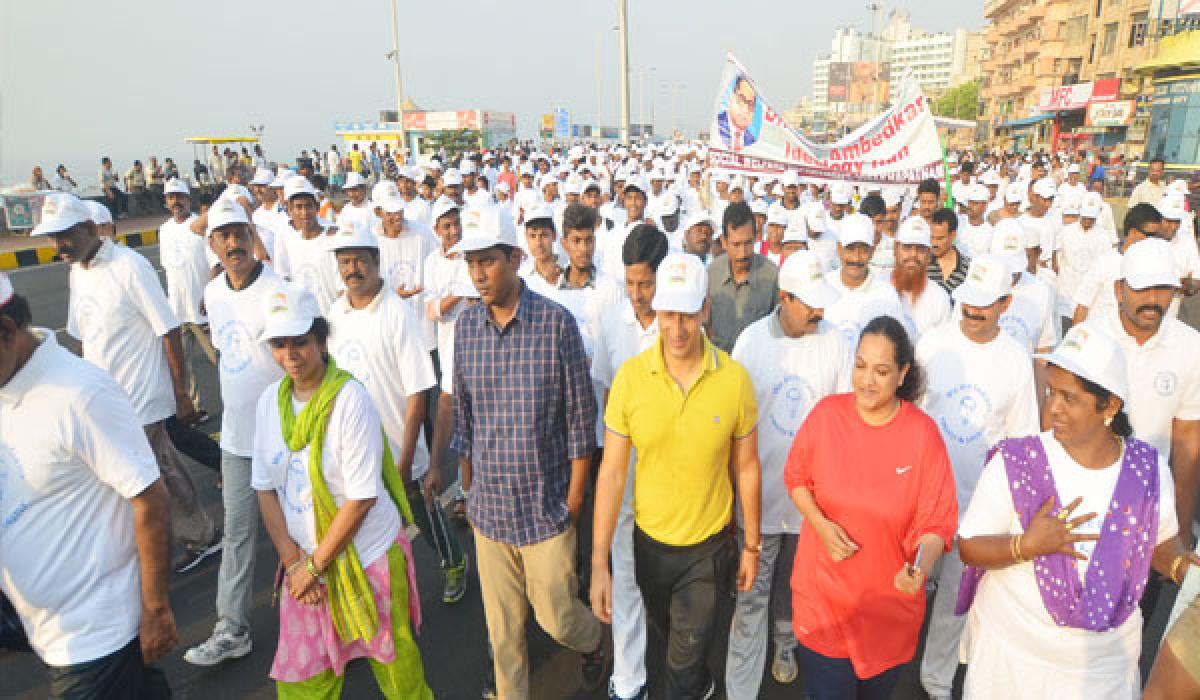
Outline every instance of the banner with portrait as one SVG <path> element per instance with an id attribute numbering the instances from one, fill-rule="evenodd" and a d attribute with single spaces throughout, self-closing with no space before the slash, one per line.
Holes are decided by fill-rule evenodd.
<path id="1" fill-rule="evenodd" d="M 940 178 L 944 175 L 943 153 L 930 105 L 914 79 L 906 76 L 899 84 L 895 103 L 845 137 L 831 144 L 814 143 L 787 124 L 782 115 L 764 97 L 746 71 L 733 55 L 728 54 L 710 128 L 709 166 L 716 169 L 777 175 L 791 169 L 807 180 L 842 180 L 858 183 L 915 184 L 926 178 Z"/>

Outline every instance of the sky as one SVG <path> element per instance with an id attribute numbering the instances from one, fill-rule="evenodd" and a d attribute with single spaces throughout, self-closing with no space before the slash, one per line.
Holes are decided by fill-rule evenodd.
<path id="1" fill-rule="evenodd" d="M 264 125 L 263 142 L 269 159 L 291 160 L 302 149 L 336 143 L 333 122 L 377 120 L 379 110 L 396 107 L 392 63 L 384 57 L 393 45 L 389 0 L 0 0 L 0 184 L 26 180 L 33 165 L 42 164 L 48 177 L 56 163 L 65 163 L 83 184 L 95 183 L 100 155 L 109 155 L 123 172 L 134 158 L 169 157 L 190 165 L 193 149 L 182 140 L 191 135 L 247 135 L 251 124 Z M 542 114 L 566 105 L 576 123 L 595 124 L 599 97 L 605 125 L 618 125 L 618 67 L 617 0 L 461 0 L 452 3 L 399 0 L 403 92 L 423 109 L 485 109 L 516 113 L 519 136 L 534 136 Z M 659 133 L 669 133 L 673 123 L 693 137 L 710 119 L 726 51 L 735 53 L 770 103 L 782 111 L 810 92 L 812 58 L 828 52 L 834 27 L 852 24 L 869 31 L 871 19 L 866 0 L 848 3 L 813 0 L 629 0 L 630 121 L 653 117 Z M 981 28 L 983 0 L 884 1 L 884 16 L 898 6 L 911 12 L 913 25 L 931 32 Z"/>

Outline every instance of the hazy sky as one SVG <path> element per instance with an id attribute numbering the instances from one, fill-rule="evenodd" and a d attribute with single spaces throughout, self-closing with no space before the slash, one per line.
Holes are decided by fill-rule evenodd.
<path id="1" fill-rule="evenodd" d="M 100 154 L 108 154 L 123 171 L 134 157 L 170 156 L 191 165 L 191 147 L 181 141 L 188 135 L 248 133 L 248 124 L 265 124 L 264 145 L 270 158 L 292 159 L 301 148 L 334 143 L 333 122 L 377 119 L 379 109 L 395 107 L 393 72 L 384 55 L 391 47 L 390 3 L 386 0 L 0 0 L 0 183 L 27 179 L 31 165 L 65 163 L 84 181 L 94 181 Z M 604 124 L 617 125 L 617 0 L 473 0 L 422 2 L 399 0 L 404 92 L 425 109 L 483 108 L 516 113 L 519 134 L 533 135 L 540 116 L 554 105 L 569 106 L 577 123 L 594 123 L 597 110 L 597 46 L 601 55 Z M 631 120 L 639 120 L 639 71 L 645 71 L 644 113 L 666 134 L 672 124 L 672 86 L 676 86 L 678 125 L 691 135 L 709 120 L 726 50 L 735 52 L 773 105 L 784 110 L 810 91 L 812 58 L 828 51 L 833 28 L 847 23 L 870 29 L 868 2 L 829 2 L 821 0 L 630 0 Z M 932 31 L 981 27 L 983 0 L 912 0 L 882 4 L 910 10 L 914 25 Z"/>

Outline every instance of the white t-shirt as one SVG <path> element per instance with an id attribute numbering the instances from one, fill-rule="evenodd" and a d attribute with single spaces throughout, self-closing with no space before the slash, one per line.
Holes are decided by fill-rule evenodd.
<path id="1" fill-rule="evenodd" d="M 1059 293 L 1069 299 L 1073 307 L 1081 303 L 1081 290 L 1085 277 L 1100 256 L 1113 249 L 1112 242 L 1107 232 L 1096 226 L 1087 231 L 1077 222 L 1063 227 L 1060 231 L 1060 240 L 1058 272 Z"/>
<path id="2" fill-rule="evenodd" d="M 194 214 L 181 224 L 170 218 L 159 227 L 160 261 L 165 273 L 168 301 L 173 312 L 180 323 L 205 323 L 206 319 L 200 310 L 204 288 L 211 275 L 206 253 L 209 247 L 206 237 L 194 233 L 190 227 L 196 218 Z"/>
<path id="3" fill-rule="evenodd" d="M 591 368 L 591 378 L 603 388 L 610 388 L 617 371 L 625 361 L 654 345 L 659 337 L 659 332 L 656 317 L 646 328 L 638 321 L 628 298 L 625 298 L 616 306 L 605 309 L 600 318 L 599 332 L 595 334 Z"/>
<path id="4" fill-rule="evenodd" d="M 465 208 L 472 209 L 485 208 L 491 205 L 493 200 L 490 192 L 480 186 L 474 193 L 469 193 L 464 190 L 463 196 Z"/>
<path id="5" fill-rule="evenodd" d="M 220 443 L 223 450 L 242 457 L 251 457 L 254 445 L 256 404 L 266 386 L 282 377 L 282 370 L 273 358 L 268 344 L 260 340 L 264 329 L 268 306 L 272 297 L 286 285 L 265 263 L 259 275 L 247 288 L 235 292 L 230 286 L 225 272 L 215 278 L 205 288 L 204 300 L 209 311 L 212 344 L 219 354 L 218 373 L 223 408 Z"/>
<path id="6" fill-rule="evenodd" d="M 852 289 L 844 286 L 839 269 L 826 273 L 826 280 L 841 293 L 839 300 L 825 308 L 824 319 L 835 326 L 841 332 L 844 350 L 851 359 L 857 348 L 860 335 L 867 323 L 878 316 L 889 315 L 909 326 L 907 315 L 893 286 L 882 276 L 874 271 L 869 272 L 867 278 L 859 287 Z"/>
<path id="7" fill-rule="evenodd" d="M 759 414 L 757 435 L 759 456 L 762 470 L 761 529 L 763 534 L 798 534 L 802 518 L 783 483 L 784 468 L 795 434 L 814 405 L 827 395 L 851 390 L 852 364 L 838 328 L 823 320 L 814 332 L 797 339 L 784 335 L 777 311 L 749 325 L 737 339 L 730 356 L 745 367 L 753 382 Z"/>
<path id="8" fill-rule="evenodd" d="M 990 251 L 991 240 L 993 232 L 993 226 L 985 220 L 978 226 L 971 224 L 967 216 L 962 214 L 959 218 L 956 240 L 958 249 L 969 258 L 973 258 L 986 254 Z"/>
<path id="9" fill-rule="evenodd" d="M 1136 610 L 1117 628 L 1102 632 L 1060 627 L 1055 623 L 1043 604 L 1032 561 L 988 571 L 982 578 L 967 620 L 962 643 L 963 660 L 971 664 L 967 684 L 979 683 L 978 692 L 1001 692 L 1000 683 L 1008 683 L 1002 694 L 1011 694 L 1012 670 L 1020 669 L 1022 688 L 1038 688 L 1038 697 L 1049 691 L 1062 698 L 1109 697 L 1112 687 L 1138 693 L 1137 661 L 1141 650 L 1142 615 Z M 1075 532 L 1096 534 L 1110 505 L 1119 471 L 1119 461 L 1103 469 L 1087 469 L 1074 462 L 1048 431 L 1040 435 L 1061 503 L 1069 503 L 1077 497 L 1084 498 L 1076 514 L 1098 513 L 1102 515 Z M 1012 500 L 1002 455 L 996 454 L 984 468 L 974 495 L 960 520 L 959 535 L 963 539 L 980 536 L 1020 534 L 1023 530 Z M 1164 459 L 1159 458 L 1159 520 L 1156 546 L 1177 533 L 1173 479 Z M 1084 553 L 1094 548 L 1094 542 L 1076 545 Z M 1084 570 L 1089 562 L 1079 562 L 1078 569 Z"/>
<path id="10" fill-rule="evenodd" d="M 635 225 L 619 224 L 610 229 L 602 226 L 596 232 L 595 263 L 601 273 L 609 278 L 619 285 L 624 285 L 625 279 L 625 268 L 622 255 L 624 243 Z"/>
<path id="11" fill-rule="evenodd" d="M 356 206 L 349 202 L 345 203 L 336 218 L 338 229 L 352 229 L 356 224 L 372 228 L 379 219 L 375 215 L 370 201 L 365 199 L 363 205 Z"/>
<path id="12" fill-rule="evenodd" d="M 143 425 L 159 422 L 174 414 L 176 409 L 174 391 L 162 337 L 179 325 L 150 263 L 138 253 L 105 239 L 88 268 L 78 264 L 71 265 L 67 332 L 82 343 L 84 358 L 110 373 L 129 396 Z"/>
<path id="13" fill-rule="evenodd" d="M 102 370 L 57 346 L 53 332 L 37 329 L 40 343 L 28 361 L 0 390 L 0 587 L 14 604 L 36 653 L 47 665 L 64 666 L 95 660 L 119 650 L 138 634 L 142 603 L 133 514 L 129 501 L 159 479 L 159 469 L 126 393 Z"/>
<path id="14" fill-rule="evenodd" d="M 329 311 L 331 330 L 328 346 L 339 367 L 348 371 L 366 387 L 388 437 L 393 459 L 399 459 L 406 427 L 405 422 L 408 398 L 433 386 L 436 381 L 431 360 L 420 331 L 415 309 L 385 285 L 379 295 L 363 309 L 354 309 L 345 295 L 337 299 Z M 412 477 L 422 477 L 429 466 L 429 454 L 424 440 L 417 439 L 412 464 Z"/>
<path id="15" fill-rule="evenodd" d="M 280 214 L 274 207 L 266 208 L 260 206 L 253 213 L 251 218 L 260 239 L 269 256 L 274 260 L 278 243 L 281 238 L 280 231 L 291 226 L 286 214 Z"/>
<path id="16" fill-rule="evenodd" d="M 1043 280 L 1026 272 L 1022 272 L 1017 285 L 1013 288 L 1008 309 L 1001 315 L 999 322 L 1001 327 L 1031 353 L 1041 348 L 1052 349 L 1057 346 L 1059 338 L 1059 316 L 1055 307 L 1055 290 Z M 960 318 L 957 312 L 953 318 Z"/>
<path id="17" fill-rule="evenodd" d="M 1061 227 L 1061 218 L 1053 212 L 1048 212 L 1041 217 L 1035 217 L 1028 213 L 1022 214 L 1019 218 L 1020 225 L 1028 232 L 1036 232 L 1036 240 L 1040 241 L 1040 259 L 1047 262 L 1058 248 L 1058 231 Z"/>
<path id="18" fill-rule="evenodd" d="M 1131 421 L 1135 436 L 1151 444 L 1166 458 L 1171 453 L 1172 420 L 1192 421 L 1200 418 L 1200 333 L 1175 318 L 1164 317 L 1159 332 L 1141 346 L 1125 332 L 1114 309 L 1096 317 L 1089 314 L 1089 321 L 1093 321 L 1123 348 L 1128 369 L 1129 397 L 1126 411 Z"/>
<path id="19" fill-rule="evenodd" d="M 1089 318 L 1096 314 L 1115 313 L 1116 303 L 1114 284 L 1121 276 L 1122 253 L 1119 249 L 1113 248 L 1098 256 L 1084 275 L 1079 287 L 1078 305 L 1087 307 Z"/>
<path id="20" fill-rule="evenodd" d="M 460 255 L 450 258 L 446 257 L 440 244 L 427 257 L 424 264 L 424 291 L 421 297 L 425 307 L 425 316 L 434 323 L 437 350 L 440 362 L 453 352 L 453 338 L 455 324 L 466 303 L 461 300 L 445 314 L 440 312 L 440 303 L 445 297 L 458 296 L 452 292 L 465 281 L 471 284 L 464 258 Z"/>
<path id="21" fill-rule="evenodd" d="M 280 275 L 293 283 L 303 286 L 315 295 L 322 313 L 327 312 L 331 304 L 343 288 L 337 268 L 336 256 L 329 248 L 328 231 L 311 239 L 305 239 L 300 232 L 289 226 L 293 230 L 282 237 L 282 245 L 277 246 L 275 266 Z"/>
<path id="22" fill-rule="evenodd" d="M 906 315 L 908 328 L 915 330 L 914 341 L 928 331 L 950 320 L 952 316 L 952 303 L 949 295 L 939 284 L 928 282 L 920 296 L 914 301 L 909 293 L 898 293 Z"/>
<path id="23" fill-rule="evenodd" d="M 382 225 L 376 227 L 377 242 L 380 248 L 380 274 L 393 292 L 402 286 L 409 290 L 422 287 L 425 283 L 424 274 L 425 261 L 431 253 L 439 248 L 440 244 L 428 227 L 416 222 L 405 221 L 405 229 L 395 238 L 383 235 Z M 422 294 L 417 294 L 406 298 L 416 314 L 418 325 L 423 337 L 426 352 L 431 352 L 436 346 L 436 332 L 433 321 L 428 317 L 421 302 Z"/>
<path id="24" fill-rule="evenodd" d="M 406 220 L 420 224 L 428 228 L 433 226 L 431 219 L 432 211 L 430 203 L 417 195 L 410 201 L 406 200 L 406 204 L 404 208 L 404 216 Z"/>
<path id="25" fill-rule="evenodd" d="M 989 449 L 1002 438 L 1027 436 L 1039 431 L 1039 420 L 1031 357 L 1024 347 L 1002 331 L 990 342 L 981 344 L 966 338 L 958 323 L 946 323 L 922 335 L 915 351 L 917 362 L 926 374 L 926 389 L 920 406 L 934 420 L 942 434 L 954 472 L 959 504 L 966 504 L 971 497 Z"/>
<path id="26" fill-rule="evenodd" d="M 889 235 L 885 234 L 881 237 L 879 244 L 875 246 L 872 256 L 869 262 L 870 267 L 882 276 L 890 276 L 895 267 L 895 238 Z"/>
<path id="27" fill-rule="evenodd" d="M 322 472 L 329 491 L 339 508 L 348 500 L 377 499 L 352 539 L 364 569 L 385 553 L 397 537 L 401 526 L 399 513 L 385 487 L 382 474 L 383 448 L 380 419 L 365 388 L 356 380 L 348 380 L 338 393 L 331 411 L 322 452 Z M 309 469 L 309 446 L 297 452 L 290 451 L 283 439 L 277 397 L 280 382 L 274 382 L 261 394 L 256 413 L 257 427 L 252 464 L 251 486 L 258 491 L 274 490 L 278 496 L 290 536 L 306 554 L 312 554 L 317 545 Z M 293 408 L 298 415 L 304 406 L 292 396 Z"/>

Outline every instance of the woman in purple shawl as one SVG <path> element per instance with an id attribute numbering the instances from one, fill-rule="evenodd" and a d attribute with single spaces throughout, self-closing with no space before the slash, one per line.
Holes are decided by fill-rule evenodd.
<path id="1" fill-rule="evenodd" d="M 968 667 L 963 698 L 1134 699 L 1141 693 L 1138 668 L 1142 621 L 1138 605 L 1151 566 L 1178 582 L 1193 559 L 1178 541 L 1172 478 L 1165 459 L 1146 443 L 1135 438 L 1123 407 L 1127 391 L 1127 370 L 1122 350 L 1112 339 L 1085 323 L 1072 329 L 1054 352 L 1040 357 L 1049 363 L 1045 415 L 1052 429 L 1036 436 L 1000 441 L 986 466 L 959 528 L 959 547 L 966 568 L 960 593 L 959 611 L 968 613 L 961 654 Z"/>

